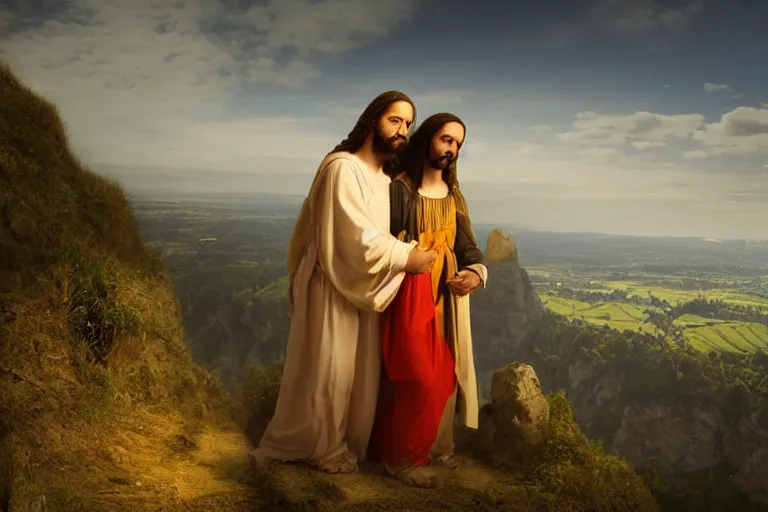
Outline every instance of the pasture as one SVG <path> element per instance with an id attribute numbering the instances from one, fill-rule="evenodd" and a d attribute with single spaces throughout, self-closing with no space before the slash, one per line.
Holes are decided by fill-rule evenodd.
<path id="1" fill-rule="evenodd" d="M 621 331 L 643 332 L 661 336 L 665 332 L 648 320 L 648 312 L 663 311 L 648 304 L 652 297 L 666 302 L 673 306 L 703 297 L 736 306 L 748 306 L 763 310 L 768 314 L 768 299 L 759 296 L 742 293 L 733 288 L 702 290 L 684 290 L 651 285 L 636 281 L 591 281 L 575 291 L 606 294 L 606 299 L 589 302 L 560 296 L 553 290 L 539 292 L 543 304 L 553 313 L 597 326 L 606 326 Z M 768 350 L 768 327 L 760 323 L 708 318 L 692 314 L 683 314 L 673 320 L 672 327 L 692 346 L 703 351 L 719 351 L 737 353 L 747 353 L 759 350 Z M 640 298 L 644 304 L 611 300 L 609 296 L 613 290 L 625 291 L 628 299 Z"/>

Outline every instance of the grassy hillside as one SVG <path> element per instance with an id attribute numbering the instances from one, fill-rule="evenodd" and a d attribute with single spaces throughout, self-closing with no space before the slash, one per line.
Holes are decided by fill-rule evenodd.
<path id="1" fill-rule="evenodd" d="M 10 510 L 23 510 L 44 503 L 48 510 L 140 510 L 166 506 L 176 510 L 183 505 L 195 510 L 218 510 L 222 504 L 251 499 L 243 475 L 223 483 L 216 473 L 238 467 L 232 463 L 248 446 L 234 424 L 230 400 L 217 381 L 191 361 L 179 319 L 179 309 L 169 279 L 158 258 L 143 248 L 130 203 L 119 185 L 86 169 L 71 153 L 63 125 L 54 107 L 18 82 L 7 67 L 0 65 L 0 461 L 0 502 L 10 501 Z"/>

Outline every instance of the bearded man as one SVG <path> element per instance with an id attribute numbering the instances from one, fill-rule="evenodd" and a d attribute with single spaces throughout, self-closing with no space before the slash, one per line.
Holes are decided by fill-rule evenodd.
<path id="1" fill-rule="evenodd" d="M 379 316 L 396 294 L 407 272 L 423 273 L 435 259 L 436 253 L 418 250 L 390 234 L 389 178 L 382 169 L 407 145 L 407 136 L 415 116 L 414 102 L 400 92 L 390 91 L 381 94 L 368 105 L 349 134 L 321 163 L 297 221 L 288 252 L 289 294 L 292 318 L 281 384 L 275 413 L 252 457 L 256 465 L 268 460 L 306 462 L 328 472 L 343 473 L 355 471 L 367 448 L 374 419 L 381 366 Z"/>
<path id="2" fill-rule="evenodd" d="M 389 474 L 410 485 L 433 488 L 437 479 L 424 467 L 434 461 L 452 468 L 459 466 L 454 452 L 453 427 L 458 393 L 462 421 L 470 428 L 478 427 L 478 397 L 470 325 L 469 294 L 487 281 L 487 270 L 485 258 L 475 239 L 465 199 L 458 186 L 456 163 L 465 138 L 466 126 L 456 115 L 444 113 L 428 117 L 413 135 L 402 159 L 401 172 L 391 184 L 391 233 L 406 242 L 415 241 L 423 248 L 436 251 L 438 256 L 428 273 L 408 275 L 397 296 L 385 314 L 382 332 L 383 368 L 378 408 L 371 449 L 372 454 L 380 459 Z"/>

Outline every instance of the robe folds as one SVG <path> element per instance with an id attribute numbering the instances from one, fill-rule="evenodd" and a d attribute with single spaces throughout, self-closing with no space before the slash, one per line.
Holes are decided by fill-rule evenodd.
<path id="1" fill-rule="evenodd" d="M 371 442 L 372 456 L 392 468 L 426 465 L 430 459 L 430 448 L 434 442 L 447 401 L 454 391 L 456 384 L 453 355 L 445 338 L 439 332 L 433 298 L 431 277 L 429 273 L 407 275 L 399 293 L 384 315 L 382 322 L 383 377 L 380 386 L 378 412 Z"/>
<path id="2" fill-rule="evenodd" d="M 453 452 L 453 424 L 457 394 L 459 399 L 461 420 L 470 428 L 477 428 L 479 409 L 470 324 L 469 297 L 456 297 L 447 285 L 446 280 L 465 268 L 477 272 L 484 286 L 487 279 L 485 257 L 477 246 L 463 196 L 457 188 L 444 198 L 422 197 L 407 177 L 401 175 L 391 184 L 391 229 L 393 234 L 406 241 L 414 241 L 439 253 L 431 272 L 416 276 L 408 276 L 397 297 L 385 314 L 383 328 L 383 367 L 380 397 L 371 452 L 389 467 L 400 468 L 428 463 L 431 450 L 445 456 Z"/>
<path id="3" fill-rule="evenodd" d="M 302 461 L 321 466 L 350 450 L 361 460 L 365 457 L 375 414 L 381 365 L 380 316 L 394 298 L 405 276 L 404 268 L 413 245 L 398 240 L 390 233 L 389 178 L 379 169 L 372 169 L 352 153 L 330 153 L 320 165 L 298 218 L 289 249 L 288 262 L 291 323 L 276 411 L 256 450 L 260 456 L 283 461 Z"/>

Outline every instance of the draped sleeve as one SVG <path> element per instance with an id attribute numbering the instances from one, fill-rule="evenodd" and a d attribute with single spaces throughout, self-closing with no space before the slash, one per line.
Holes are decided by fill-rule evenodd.
<path id="1" fill-rule="evenodd" d="M 315 198 L 315 220 L 318 232 L 318 263 L 336 290 L 359 309 L 383 311 L 397 293 L 411 248 L 409 244 L 399 241 L 389 233 L 382 230 L 377 226 L 366 203 L 365 191 L 367 184 L 360 168 L 347 158 L 338 158 L 329 163 L 320 180 Z"/>
<path id="2" fill-rule="evenodd" d="M 473 271 L 479 275 L 485 287 L 488 276 L 487 269 L 487 261 L 484 254 L 478 246 L 474 234 L 469 217 L 461 213 L 457 213 L 457 230 L 454 251 L 456 255 L 459 270 L 469 270 Z"/>

